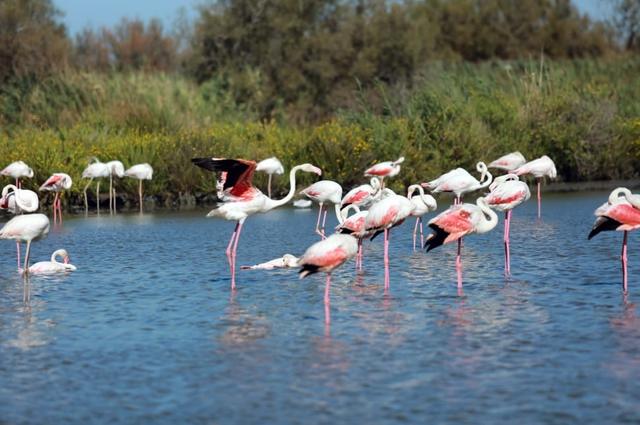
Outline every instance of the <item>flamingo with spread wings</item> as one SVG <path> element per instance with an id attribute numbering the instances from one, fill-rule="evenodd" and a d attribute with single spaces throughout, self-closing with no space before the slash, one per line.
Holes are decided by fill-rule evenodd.
<path id="1" fill-rule="evenodd" d="M 265 195 L 253 185 L 252 180 L 256 165 L 254 161 L 239 159 L 213 158 L 195 158 L 191 161 L 196 165 L 210 171 L 219 172 L 218 186 L 219 198 L 225 200 L 222 204 L 208 213 L 206 217 L 218 217 L 237 222 L 233 233 L 226 249 L 226 253 L 231 271 L 231 287 L 235 290 L 235 270 L 236 256 L 238 243 L 243 224 L 249 216 L 258 213 L 263 213 L 287 203 L 294 197 L 297 171 L 311 172 L 321 175 L 321 170 L 316 166 L 309 164 L 304 164 L 293 167 L 290 173 L 290 191 L 283 199 L 273 200 Z"/>

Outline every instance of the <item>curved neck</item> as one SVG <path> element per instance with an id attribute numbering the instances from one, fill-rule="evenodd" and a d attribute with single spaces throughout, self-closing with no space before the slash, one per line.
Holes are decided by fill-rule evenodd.
<path id="1" fill-rule="evenodd" d="M 57 262 L 57 257 L 60 256 L 62 257 L 62 253 L 61 255 L 60 251 L 55 251 L 51 256 L 51 262 L 54 263 L 61 264 L 58 260 Z"/>
<path id="2" fill-rule="evenodd" d="M 340 204 L 336 203 L 334 206 L 336 217 L 338 221 L 339 225 L 340 223 L 341 225 L 346 217 L 343 217 L 342 214 L 340 207 Z"/>
<path id="3" fill-rule="evenodd" d="M 349 217 L 349 212 L 354 209 L 355 213 L 359 213 L 360 209 L 358 205 L 352 204 L 348 205 L 347 207 L 340 211 L 336 204 L 337 209 L 336 211 L 339 223 L 343 224 L 345 220 Z"/>
<path id="4" fill-rule="evenodd" d="M 295 178 L 296 172 L 303 167 L 299 165 L 292 168 L 290 172 L 290 189 L 287 195 L 283 198 L 279 200 L 274 200 L 267 197 L 268 201 L 267 208 L 265 209 L 271 209 L 287 204 L 294 197 L 295 193 L 296 181 L 296 176 Z"/>
<path id="5" fill-rule="evenodd" d="M 2 191 L 2 196 L 6 196 L 9 191 L 10 190 L 12 190 L 14 192 L 15 192 L 19 189 L 15 186 L 16 185 L 10 184 L 6 186 L 5 186 Z"/>
<path id="6" fill-rule="evenodd" d="M 497 225 L 498 221 L 498 216 L 492 209 L 491 210 L 482 196 L 476 200 L 476 204 L 480 209 L 483 213 L 483 217 L 476 227 L 476 233 L 483 233 L 487 232 L 491 230 Z"/>
<path id="7" fill-rule="evenodd" d="M 493 178 L 490 172 L 485 167 L 481 175 L 480 185 L 478 187 L 479 189 L 488 187 L 491 183 L 493 179 Z"/>

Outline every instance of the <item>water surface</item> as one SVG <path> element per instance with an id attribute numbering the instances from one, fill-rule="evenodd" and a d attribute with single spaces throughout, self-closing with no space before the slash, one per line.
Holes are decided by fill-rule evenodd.
<path id="1" fill-rule="evenodd" d="M 323 275 L 298 280 L 296 271 L 238 271 L 238 290 L 232 294 L 224 251 L 234 223 L 204 218 L 206 211 L 72 217 L 32 248 L 34 261 L 46 260 L 56 248 L 66 247 L 79 271 L 65 276 L 32 278 L 33 295 L 29 308 L 22 304 L 22 282 L 15 270 L 15 245 L 6 241 L 0 263 L 0 424 L 160 423 L 428 423 L 576 423 L 640 423 L 640 324 L 637 304 L 640 291 L 640 254 L 635 233 L 629 236 L 630 294 L 621 296 L 619 257 L 622 235 L 611 231 L 587 242 L 595 207 L 606 199 L 607 193 L 544 195 L 542 221 L 536 221 L 534 200 L 515 210 L 512 222 L 512 279 L 503 278 L 502 221 L 492 233 L 465 238 L 463 252 L 464 293 L 457 293 L 454 265 L 455 244 L 427 253 L 411 251 L 411 222 L 391 232 L 391 291 L 383 293 L 382 238 L 366 244 L 363 273 L 355 273 L 353 261 L 334 273 L 330 327 L 324 326 Z M 288 253 L 299 254 L 318 238 L 314 234 L 315 210 L 283 209 L 250 218 L 245 225 L 238 252 L 238 264 L 254 264 Z"/>

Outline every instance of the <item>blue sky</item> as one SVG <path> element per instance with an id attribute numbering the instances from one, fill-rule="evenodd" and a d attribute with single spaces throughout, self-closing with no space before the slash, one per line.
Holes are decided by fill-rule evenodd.
<path id="1" fill-rule="evenodd" d="M 145 20 L 155 17 L 160 18 L 167 28 L 171 27 L 178 10 L 183 6 L 189 12 L 189 16 L 196 16 L 195 6 L 202 3 L 202 0 L 54 0 L 54 4 L 64 13 L 63 20 L 72 36 L 87 26 L 97 27 L 106 26 L 112 26 L 123 17 L 138 18 Z M 573 0 L 580 10 L 595 18 L 607 18 L 611 15 L 610 0 Z"/>

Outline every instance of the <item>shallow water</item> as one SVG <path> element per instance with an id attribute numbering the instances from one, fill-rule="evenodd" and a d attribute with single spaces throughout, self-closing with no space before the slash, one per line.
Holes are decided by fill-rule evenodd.
<path id="1" fill-rule="evenodd" d="M 512 222 L 512 279 L 503 278 L 502 221 L 492 233 L 465 238 L 463 253 L 464 291 L 458 295 L 454 268 L 455 244 L 426 253 L 411 251 L 411 222 L 391 231 L 391 291 L 383 291 L 382 237 L 365 245 L 364 272 L 356 275 L 352 261 L 333 273 L 330 327 L 324 325 L 324 276 L 318 275 L 299 281 L 295 271 L 238 271 L 238 291 L 231 293 L 224 251 L 234 224 L 204 217 L 205 211 L 71 218 L 32 248 L 34 261 L 46 260 L 54 249 L 66 247 L 79 271 L 69 275 L 32 278 L 32 301 L 28 308 L 22 304 L 22 282 L 15 270 L 15 245 L 6 241 L 0 266 L 0 424 L 167 423 L 428 423 L 551 423 L 638 423 L 640 419 L 640 322 L 637 305 L 640 295 L 640 254 L 635 233 L 629 237 L 630 293 L 621 295 L 619 257 L 622 234 L 608 231 L 587 242 L 595 208 L 606 199 L 607 193 L 543 195 L 543 221 L 536 221 L 534 199 L 514 211 Z M 317 239 L 313 232 L 316 210 L 283 209 L 248 219 L 240 241 L 237 264 L 254 264 L 288 253 L 299 254 Z"/>

